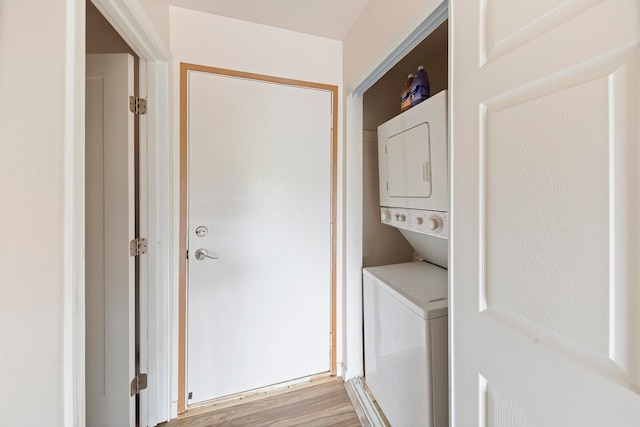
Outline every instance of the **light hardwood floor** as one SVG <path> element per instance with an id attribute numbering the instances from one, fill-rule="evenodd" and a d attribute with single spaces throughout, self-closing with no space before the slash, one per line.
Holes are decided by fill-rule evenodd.
<path id="1" fill-rule="evenodd" d="M 160 425 L 160 427 L 204 427 L 217 426 L 226 427 L 263 426 L 278 427 L 301 426 L 334 427 L 360 427 L 361 425 L 345 390 L 343 382 L 339 379 L 329 381 L 262 399 L 221 409 L 217 409 L 196 415 L 183 417 Z"/>

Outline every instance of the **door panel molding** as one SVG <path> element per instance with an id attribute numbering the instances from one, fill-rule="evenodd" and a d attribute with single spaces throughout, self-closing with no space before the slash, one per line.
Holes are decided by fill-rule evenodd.
<path id="1" fill-rule="evenodd" d="M 603 1 L 604 0 L 576 0 L 564 1 L 556 0 L 550 4 L 540 5 L 536 7 L 528 7 L 530 3 L 521 1 L 506 0 L 486 0 L 486 7 L 481 9 L 481 27 L 480 31 L 482 52 L 480 66 L 483 66 L 514 50 L 549 31 L 561 24 Z M 502 10 L 506 5 L 522 12 L 516 15 L 518 19 L 501 19 L 500 15 L 496 10 Z"/>
<path id="2" fill-rule="evenodd" d="M 521 209 L 516 223 L 537 222 L 536 216 L 544 210 L 546 220 L 563 231 L 545 242 L 547 246 L 540 266 L 536 271 L 545 271 L 545 280 L 556 280 L 555 285 L 548 288 L 539 283 L 531 287 L 528 298 L 516 297 L 511 286 L 505 286 L 506 272 L 512 275 L 506 282 L 523 281 L 530 272 L 504 267 L 502 261 L 506 253 L 524 253 L 524 247 L 508 247 L 496 242 L 495 230 L 499 227 L 513 234 L 518 225 L 503 214 L 485 216 L 479 236 L 481 263 L 479 311 L 501 309 L 509 312 L 508 323 L 538 335 L 571 353 L 574 358 L 599 367 L 637 389 L 640 369 L 636 355 L 640 352 L 640 343 L 626 333 L 637 321 L 637 316 L 628 304 L 629 299 L 635 300 L 636 288 L 625 274 L 624 260 L 620 258 L 629 242 L 628 234 L 623 232 L 627 219 L 621 188 L 630 186 L 625 159 L 632 156 L 622 138 L 630 124 L 621 110 L 626 107 L 638 115 L 637 106 L 619 105 L 627 93 L 633 93 L 636 83 L 630 76 L 637 75 L 639 52 L 637 48 L 626 49 L 576 66 L 545 79 L 500 95 L 480 105 L 481 126 L 479 188 L 484 210 L 497 213 L 504 204 L 497 201 L 495 188 L 506 176 L 499 176 L 497 171 L 511 170 L 513 180 L 519 181 L 519 197 L 510 200 L 512 205 Z M 575 151 L 562 140 L 582 126 L 591 135 L 595 132 L 582 124 L 581 116 L 590 116 L 589 127 L 600 121 L 600 142 Z M 521 164 L 509 159 L 510 169 L 499 158 L 526 137 L 505 136 L 505 130 L 515 125 L 532 130 L 529 138 L 536 139 L 534 144 L 524 144 L 515 150 L 529 153 Z M 578 200 L 573 201 L 572 215 L 556 213 L 553 201 L 566 200 L 578 193 L 577 184 L 589 186 L 593 199 L 602 201 L 580 208 Z M 588 266 L 562 278 L 558 269 L 545 270 L 551 266 L 568 263 L 575 250 L 572 246 L 581 247 L 581 257 L 593 259 Z M 559 283 L 573 283 L 573 304 L 542 303 L 561 288 Z M 557 130 L 562 139 L 545 141 L 535 125 L 543 115 L 548 115 L 545 125 Z M 535 174 L 538 182 L 553 182 L 541 200 L 530 191 L 536 186 L 525 176 Z M 564 154 L 561 168 L 547 155 L 542 163 L 533 151 Z M 603 226 L 582 237 L 578 231 L 599 223 Z M 584 176 L 576 181 L 561 179 L 560 170 L 572 177 Z M 530 212 L 531 203 L 524 199 L 536 200 L 536 212 Z M 560 327 L 555 320 L 560 318 L 572 325 Z M 573 105 L 569 112 L 559 111 L 559 106 Z M 546 164 L 549 175 L 545 177 L 541 163 Z M 545 306 L 546 314 L 533 308 Z M 580 146 L 580 142 L 568 141 L 574 147 Z M 593 159 L 598 150 L 597 159 L 610 159 L 600 162 Z M 604 254 L 608 263 L 598 262 Z M 577 244 L 579 238 L 585 239 L 587 243 Z M 535 294 L 545 287 L 548 292 Z M 599 92 L 601 100 L 592 99 Z M 580 298 L 585 293 L 592 298 Z M 495 274 L 500 269 L 502 277 Z"/>
<path id="3" fill-rule="evenodd" d="M 336 307 L 337 295 L 336 284 L 337 220 L 337 151 L 338 87 L 333 85 L 270 76 L 187 63 L 180 63 L 180 173 L 179 246 L 179 309 L 178 318 L 179 322 L 178 339 L 178 413 L 183 413 L 187 410 L 186 381 L 187 293 L 187 249 L 188 187 L 188 119 L 187 115 L 188 105 L 188 80 L 189 72 L 193 71 L 273 83 L 327 91 L 332 93 L 332 116 L 331 169 L 330 173 L 331 181 L 331 289 L 331 360 L 330 371 L 331 375 L 336 375 Z"/>

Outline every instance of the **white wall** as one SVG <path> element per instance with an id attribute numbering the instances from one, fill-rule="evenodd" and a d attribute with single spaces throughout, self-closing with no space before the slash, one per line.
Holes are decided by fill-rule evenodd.
<path id="1" fill-rule="evenodd" d="M 22 426 L 83 426 L 84 422 L 84 98 L 85 0 L 0 0 L 0 191 L 0 276 L 0 424 Z M 130 5 L 139 0 L 129 0 Z"/>
<path id="2" fill-rule="evenodd" d="M 54 0 L 10 1 L 0 1 L 0 192 L 0 380 L 0 412 L 2 425 L 45 426 L 71 425 L 73 403 L 79 398 L 73 394 L 74 369 L 82 366 L 84 360 L 73 360 L 74 334 L 83 334 L 79 327 L 77 306 L 72 289 L 81 280 L 82 266 L 72 261 L 82 256 L 74 252 L 73 243 L 83 241 L 84 236 L 74 236 L 72 223 L 77 206 L 83 206 L 84 200 L 74 200 L 75 173 L 84 163 L 84 152 L 74 151 L 80 147 L 75 137 L 84 125 L 73 121 L 75 115 L 83 111 L 83 93 L 76 92 L 71 77 L 84 70 L 84 46 L 77 46 L 84 35 L 84 13 L 84 1 Z M 82 157 L 77 163 L 74 156 Z"/>
<path id="3" fill-rule="evenodd" d="M 138 0 L 153 24 L 154 28 L 157 30 L 165 45 L 169 46 L 169 6 L 162 0 Z"/>
<path id="4" fill-rule="evenodd" d="M 171 39 L 170 48 L 172 52 L 175 66 L 174 70 L 179 72 L 179 62 L 185 62 L 281 77 L 337 85 L 342 83 L 342 44 L 338 41 L 229 18 L 179 8 L 170 7 L 171 25 Z M 178 83 L 179 75 L 175 75 L 175 82 Z M 174 87 L 177 96 L 179 87 Z"/>
<path id="5" fill-rule="evenodd" d="M 369 0 L 363 11 L 344 41 L 344 81 L 347 95 L 362 80 L 403 41 L 410 32 L 415 29 L 443 0 L 399 0 L 391 2 L 387 0 Z"/>
<path id="6" fill-rule="evenodd" d="M 174 190 L 178 195 L 179 185 L 179 80 L 180 76 L 179 63 L 183 62 L 280 77 L 334 85 L 339 87 L 340 97 L 342 92 L 342 42 L 252 23 L 179 8 L 170 7 L 170 48 L 173 56 L 174 136 Z M 173 293 L 174 321 L 173 370 L 174 375 L 173 388 L 174 408 L 177 403 L 177 284 Z M 342 320 L 338 309 L 338 331 L 340 331 Z M 339 135 L 338 149 L 342 151 L 342 139 Z M 178 206 L 174 205 L 175 218 L 178 219 Z M 338 345 L 338 362 L 341 362 L 341 349 Z M 339 120 L 339 134 L 340 136 L 343 122 Z M 338 294 L 342 293 L 340 279 L 338 285 Z M 343 108 L 339 99 L 339 111 Z M 338 307 L 342 302 L 339 297 Z"/>
<path id="7" fill-rule="evenodd" d="M 345 209 L 343 213 L 344 227 L 344 264 L 343 279 L 345 284 L 343 313 L 345 317 L 344 324 L 343 346 L 345 350 L 343 361 L 346 370 L 345 379 L 363 375 L 362 334 L 362 244 L 363 210 L 362 206 L 363 194 L 363 110 L 362 96 L 351 96 L 352 91 L 370 75 L 436 8 L 442 0 L 405 0 L 390 2 L 386 0 L 369 0 L 360 16 L 343 42 L 344 62 L 343 79 L 345 87 L 345 136 L 343 172 L 344 176 L 343 197 Z"/>

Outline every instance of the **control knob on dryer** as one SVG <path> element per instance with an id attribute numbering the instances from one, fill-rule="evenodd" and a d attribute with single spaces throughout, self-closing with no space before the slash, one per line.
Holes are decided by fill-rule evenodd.
<path id="1" fill-rule="evenodd" d="M 401 214 L 395 214 L 394 216 L 394 220 L 402 222 L 406 221 L 405 220 L 405 215 Z"/>
<path id="2" fill-rule="evenodd" d="M 427 221 L 427 226 L 430 230 L 435 231 L 439 230 L 442 226 L 442 219 L 439 217 L 435 215 L 430 217 Z"/>
<path id="3" fill-rule="evenodd" d="M 384 221 L 388 221 L 390 219 L 390 215 L 389 211 L 385 209 L 381 211 L 381 220 Z"/>
<path id="4" fill-rule="evenodd" d="M 417 217 L 414 219 L 414 223 L 417 225 L 421 225 L 423 222 L 423 218 L 421 217 Z"/>

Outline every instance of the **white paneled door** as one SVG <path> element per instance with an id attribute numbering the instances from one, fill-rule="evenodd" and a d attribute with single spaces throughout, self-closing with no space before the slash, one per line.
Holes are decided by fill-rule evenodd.
<path id="1" fill-rule="evenodd" d="M 198 71 L 188 71 L 188 228 L 187 391 L 191 397 L 188 403 L 193 404 L 324 372 L 330 371 L 331 287 L 331 195 L 332 92 Z"/>
<path id="2" fill-rule="evenodd" d="M 636 0 L 566 0 L 451 1 L 452 19 L 452 219 L 451 248 L 453 426 L 576 426 L 637 426 L 640 422 L 640 125 L 640 3 Z"/>
<path id="3" fill-rule="evenodd" d="M 133 95 L 133 57 L 127 54 L 107 54 L 103 55 L 87 55 L 86 68 L 86 289 L 86 397 L 87 425 L 93 427 L 135 427 L 135 398 L 131 396 L 131 382 L 135 375 L 135 333 L 134 258 L 130 256 L 129 243 L 134 236 L 134 118 L 129 109 L 129 95 Z"/>

